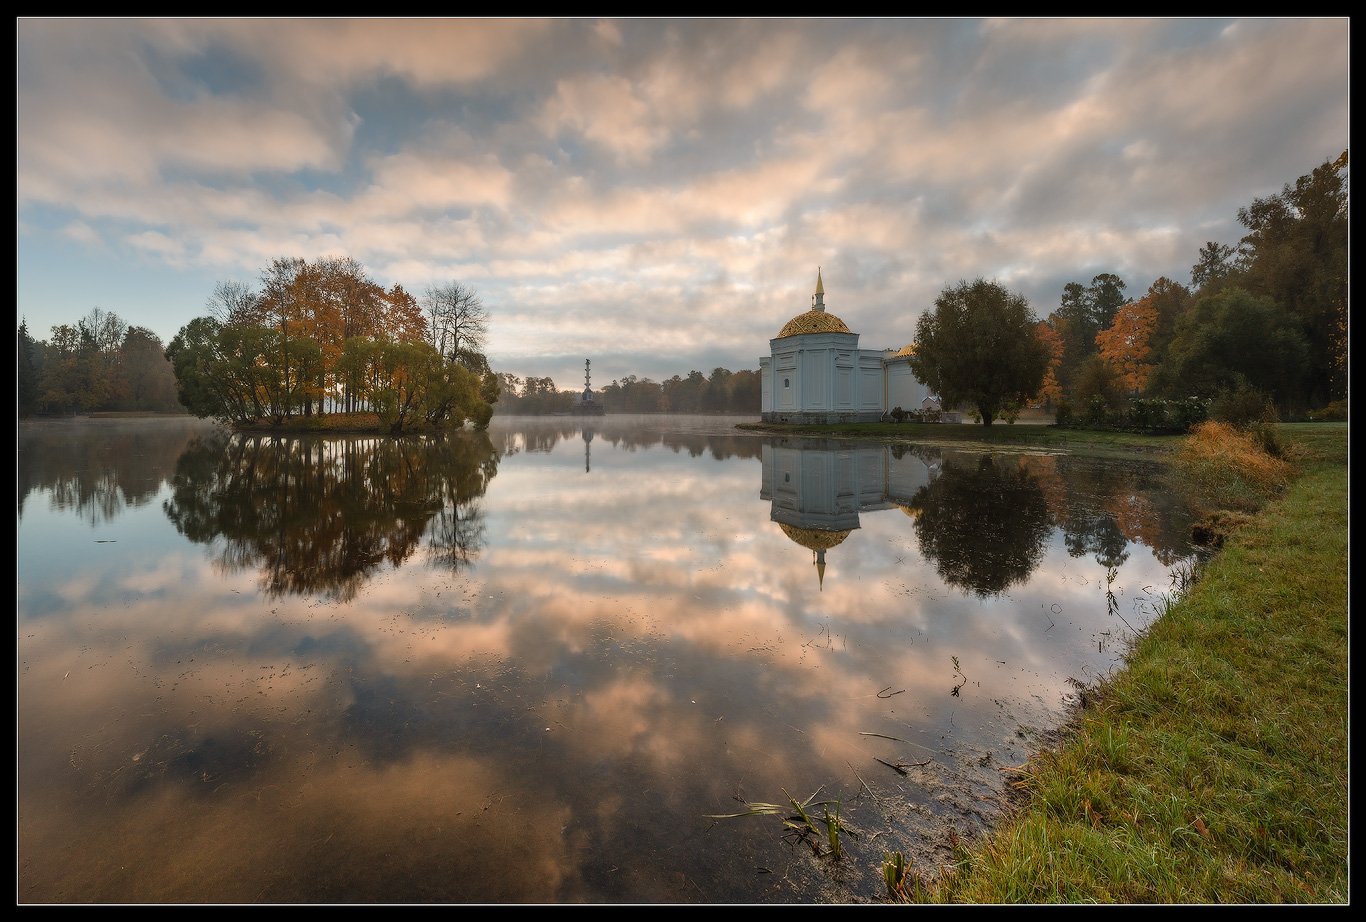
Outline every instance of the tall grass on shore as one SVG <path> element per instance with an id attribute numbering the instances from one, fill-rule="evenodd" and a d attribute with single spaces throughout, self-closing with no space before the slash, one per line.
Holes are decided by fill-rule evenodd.
<path id="1" fill-rule="evenodd" d="M 1198 433 L 1191 448 L 1194 468 L 1228 502 L 1285 492 L 1245 521 L 1204 568 L 1196 584 L 1140 637 L 1123 670 L 1101 684 L 1069 726 L 1062 746 L 1036 756 L 1014 776 L 1022 801 L 1021 809 L 927 885 L 898 888 L 901 900 L 950 903 L 1346 903 L 1348 898 L 1347 472 L 1345 427 L 1297 435 L 1284 426 L 1298 476 L 1293 479 L 1279 465 L 1240 453 L 1226 456 L 1224 464 L 1239 469 L 1243 481 L 1234 485 L 1204 452 L 1210 438 L 1228 451 L 1228 432 Z"/>
<path id="2" fill-rule="evenodd" d="M 1293 466 L 1279 455 L 1286 452 L 1274 435 L 1263 435 L 1251 429 L 1241 429 L 1225 422 L 1207 421 L 1196 426 L 1177 451 L 1176 460 L 1191 502 L 1199 511 L 1230 510 L 1240 512 L 1255 511 L 1282 492 L 1291 479 Z"/>

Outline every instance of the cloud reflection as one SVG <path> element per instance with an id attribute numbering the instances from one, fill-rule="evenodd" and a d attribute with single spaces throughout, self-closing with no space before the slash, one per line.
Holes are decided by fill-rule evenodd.
<path id="1" fill-rule="evenodd" d="M 984 458 L 966 454 L 776 444 L 755 437 L 595 432 L 588 472 L 580 423 L 529 423 L 491 432 L 479 490 L 462 488 L 465 454 L 363 447 L 273 446 L 237 440 L 194 448 L 168 491 L 161 529 L 195 535 L 150 560 L 131 544 L 73 566 L 61 606 L 33 612 L 24 537 L 32 527 L 89 529 L 66 508 L 21 522 L 18 689 L 20 901 L 207 901 L 698 902 L 799 901 L 833 884 L 818 864 L 762 821 L 707 821 L 737 808 L 735 797 L 772 801 L 825 788 L 879 844 L 845 871 L 848 894 L 876 897 L 879 849 L 901 846 L 931 864 L 944 856 L 935 823 L 952 822 L 962 835 L 982 826 L 1002 785 L 995 766 L 1027 755 L 1027 734 L 1061 709 L 1066 677 L 1111 668 L 1117 650 L 1097 646 L 1124 628 L 1105 605 L 1109 587 L 1130 623 L 1165 572 L 1157 550 L 1132 535 L 1110 585 L 1102 560 L 1069 554 L 1068 540 L 1102 513 L 1128 509 L 1154 485 L 1148 467 L 1101 475 L 1076 459 L 991 458 L 991 467 L 1045 508 L 1047 527 L 1025 573 L 991 594 L 944 580 L 904 502 L 956 476 L 978 477 Z M 335 581 L 283 593 L 259 579 L 269 552 L 316 548 L 357 482 L 390 494 L 355 506 L 405 553 Z M 482 531 L 475 566 L 429 565 L 398 520 L 432 522 L 429 484 L 439 496 L 478 498 Z M 812 571 L 811 554 L 778 526 L 813 511 L 851 529 L 828 553 L 823 587 Z M 831 491 L 789 496 L 773 483 L 781 471 L 824 472 Z M 291 541 L 252 539 L 249 523 L 282 522 Z M 283 494 L 266 475 L 290 484 L 308 472 L 321 489 Z M 223 569 L 221 546 L 244 547 L 241 569 Z M 904 777 L 877 762 L 928 762 Z M 1145 517 L 1102 515 L 1118 529 Z M 110 604 L 111 584 L 129 593 Z"/>

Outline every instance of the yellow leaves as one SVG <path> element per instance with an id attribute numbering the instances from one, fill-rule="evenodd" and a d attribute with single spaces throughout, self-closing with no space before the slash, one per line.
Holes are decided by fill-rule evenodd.
<path id="1" fill-rule="evenodd" d="M 1058 331 L 1047 321 L 1040 321 L 1036 328 L 1039 338 L 1044 344 L 1048 352 L 1049 360 L 1044 379 L 1037 396 L 1041 400 L 1053 402 L 1061 401 L 1062 389 L 1057 376 L 1057 369 L 1062 365 L 1065 349 L 1064 341 Z"/>

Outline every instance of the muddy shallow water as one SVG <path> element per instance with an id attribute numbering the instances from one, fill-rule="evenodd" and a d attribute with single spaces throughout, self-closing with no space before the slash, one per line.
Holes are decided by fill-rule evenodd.
<path id="1" fill-rule="evenodd" d="M 1155 464 L 768 438 L 734 429 L 736 418 L 613 417 L 496 420 L 489 431 L 424 441 L 237 437 L 187 420 L 26 424 L 19 429 L 17 640 L 18 898 L 21 903 L 806 903 L 880 901 L 882 855 L 900 849 L 924 869 L 947 860 L 949 834 L 977 835 L 999 814 L 1009 773 L 1063 717 L 1075 686 L 1116 667 L 1128 640 L 1153 618 L 1187 557 L 1189 520 Z M 843 858 L 774 815 L 726 816 L 794 798 L 840 814 Z"/>

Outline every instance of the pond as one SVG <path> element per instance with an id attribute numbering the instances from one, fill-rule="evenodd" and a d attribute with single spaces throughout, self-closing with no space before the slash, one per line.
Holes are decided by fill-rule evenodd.
<path id="1" fill-rule="evenodd" d="M 593 418 L 496 418 L 489 430 L 428 439 L 239 436 L 195 420 L 24 422 L 17 433 L 17 894 L 19 903 L 853 903 L 883 900 L 882 856 L 901 850 L 923 871 L 947 862 L 952 837 L 977 837 L 1000 815 L 1013 773 L 1065 718 L 1079 686 L 1117 668 L 1128 643 L 1162 610 L 1193 556 L 1187 514 L 1157 463 L 780 438 L 744 432 L 728 417 L 612 416 Z M 841 845 L 785 825 L 793 800 L 806 804 L 815 826 L 837 814 Z"/>

